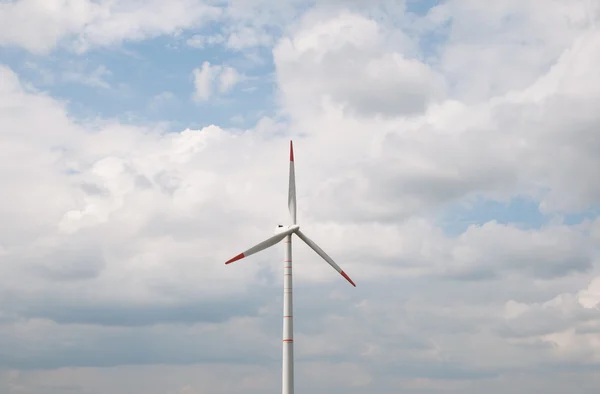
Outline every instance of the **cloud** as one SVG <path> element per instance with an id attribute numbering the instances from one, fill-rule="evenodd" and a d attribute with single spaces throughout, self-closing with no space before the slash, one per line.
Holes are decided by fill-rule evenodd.
<path id="1" fill-rule="evenodd" d="M 237 84 L 244 78 L 235 68 L 229 66 L 225 66 L 219 75 L 219 91 L 222 93 L 227 93 Z"/>
<path id="2" fill-rule="evenodd" d="M 551 362 L 559 365 L 572 363 L 581 364 L 595 365 L 599 362 L 598 351 L 600 345 L 597 340 L 597 334 L 600 329 L 600 324 L 597 303 L 594 299 L 597 285 L 598 277 L 593 277 L 587 286 L 579 291 L 562 293 L 551 299 L 543 302 L 529 303 L 519 303 L 512 300 L 506 303 L 506 317 L 503 325 L 499 327 L 500 334 L 509 338 L 514 343 L 524 346 L 544 346 Z"/>
<path id="3" fill-rule="evenodd" d="M 110 76 L 112 73 L 106 66 L 100 65 L 90 72 L 76 71 L 67 71 L 62 75 L 63 80 L 70 82 L 75 82 L 90 86 L 95 87 L 106 89 L 111 87 L 109 83 L 105 79 L 105 77 Z"/>
<path id="4" fill-rule="evenodd" d="M 232 49 L 239 50 L 259 46 L 268 46 L 273 43 L 273 37 L 266 32 L 244 26 L 230 33 L 227 40 L 227 47 Z"/>
<path id="5" fill-rule="evenodd" d="M 68 40 L 68 45 L 79 51 L 85 51 L 92 47 L 118 44 L 124 41 L 138 41 L 164 34 L 174 34 L 179 30 L 199 25 L 220 16 L 220 9 L 192 0 L 179 0 L 166 3 L 154 0 L 146 1 L 142 4 L 136 0 L 109 1 L 105 0 L 98 2 L 87 0 L 82 1 L 38 0 L 26 0 L 0 4 L 2 9 L 0 23 L 0 44 L 22 47 L 34 53 L 43 54 L 52 50 L 64 40 Z"/>
<path id="6" fill-rule="evenodd" d="M 177 101 L 177 97 L 173 92 L 169 91 L 162 91 L 152 97 L 147 107 L 152 110 L 156 110 L 171 104 Z"/>
<path id="7" fill-rule="evenodd" d="M 209 99 L 212 93 L 212 88 L 213 80 L 215 77 L 216 72 L 215 68 L 211 66 L 209 62 L 205 61 L 202 65 L 202 68 L 197 68 L 193 70 L 195 92 L 194 96 L 196 100 L 200 100 L 205 101 Z"/>
<path id="8" fill-rule="evenodd" d="M 552 65 L 558 56 L 587 28 L 598 12 L 598 4 L 584 0 L 567 3 L 563 1 L 552 1 L 548 7 L 541 7 L 534 0 L 521 2 L 511 1 L 500 2 L 491 7 L 485 7 L 474 1 L 451 1 L 437 6 L 428 13 L 433 23 L 432 29 L 437 29 L 448 23 L 448 39 L 444 46 L 440 48 L 441 64 L 444 74 L 454 87 L 454 96 L 466 100 L 475 100 L 494 95 L 500 95 L 514 89 L 523 89 L 531 84 Z M 465 68 L 470 69 L 467 74 Z"/>
<path id="9" fill-rule="evenodd" d="M 245 77 L 234 68 L 230 66 L 212 65 L 208 61 L 204 61 L 201 68 L 195 68 L 193 71 L 195 92 L 194 93 L 194 99 L 197 101 L 208 101 L 213 95 L 214 84 L 218 83 L 218 91 L 222 94 L 230 92 L 234 87 L 236 85 L 245 78 Z"/>
<path id="10" fill-rule="evenodd" d="M 586 289 L 581 290 L 578 295 L 578 302 L 585 308 L 598 308 L 600 301 L 600 278 L 594 278 Z"/>
<path id="11" fill-rule="evenodd" d="M 15 368 L 50 368 L 83 365 L 109 366 L 121 363 L 194 363 L 202 353 L 206 362 L 233 361 L 262 356 L 267 364 L 277 354 L 277 343 L 269 339 L 278 335 L 279 301 L 266 294 L 278 294 L 279 250 L 274 249 L 229 268 L 221 264 L 225 259 L 266 236 L 271 226 L 286 217 L 285 204 L 276 210 L 286 178 L 286 166 L 272 166 L 274 156 L 285 160 L 287 138 L 274 137 L 267 126 L 238 136 L 215 126 L 173 134 L 113 123 L 75 124 L 69 119 L 63 106 L 40 93 L 25 91 L 15 74 L 5 69 L 4 100 L 20 107 L 12 121 L 32 121 L 31 110 L 61 125 L 61 129 L 48 129 L 48 146 L 17 132 L 4 137 L 38 152 L 33 156 L 42 162 L 49 151 L 53 160 L 46 164 L 45 185 L 30 176 L 23 178 L 39 189 L 37 195 L 65 196 L 48 216 L 33 216 L 12 244 L 4 238 L 3 277 L 26 276 L 28 287 L 10 281 L 3 284 L 4 313 L 12 317 L 5 330 L 30 333 L 12 345 L 10 354 L 23 354 L 26 345 L 41 338 L 54 346 L 22 359 L 8 357 L 2 362 Z M 496 375 L 469 362 L 467 356 L 452 368 L 447 358 L 456 350 L 445 335 L 449 333 L 500 349 L 504 337 L 472 333 L 473 319 L 482 319 L 480 324 L 498 328 L 494 315 L 503 309 L 509 291 L 495 292 L 495 308 L 480 316 L 483 305 L 466 307 L 455 293 L 452 315 L 436 304 L 453 291 L 487 281 L 486 287 L 501 286 L 506 276 L 520 284 L 529 280 L 560 280 L 571 275 L 587 275 L 595 258 L 595 246 L 582 227 L 559 225 L 528 231 L 494 223 L 471 228 L 457 238 L 447 236 L 428 218 L 416 218 L 400 223 L 331 222 L 318 211 L 308 213 L 306 204 L 301 216 L 307 233 L 333 256 L 366 292 L 354 295 L 335 271 L 318 260 L 312 251 L 298 243 L 293 247 L 297 261 L 306 263 L 297 267 L 298 292 L 305 295 L 297 316 L 312 315 L 311 325 L 298 319 L 299 359 L 308 362 L 327 359 L 333 369 L 355 368 L 358 387 L 373 381 L 361 353 L 375 365 L 408 369 L 405 374 L 429 379 L 454 378 L 467 379 Z M 318 153 L 310 161 L 307 152 L 318 152 L 319 138 L 304 137 L 297 144 L 299 199 L 313 203 L 309 191 L 321 181 L 319 172 L 310 172 L 311 165 L 330 166 Z M 415 287 L 403 287 L 386 302 L 375 297 L 377 286 L 390 290 L 399 284 L 379 282 L 392 279 Z M 222 348 L 226 336 L 240 329 L 245 327 L 244 347 Z M 385 315 L 397 300 L 404 300 L 399 314 L 380 328 L 370 323 Z M 407 349 L 407 358 L 396 359 L 380 356 L 386 346 Z M 441 289 L 444 282 L 445 292 L 419 292 L 430 300 L 412 299 L 414 290 L 428 285 Z M 505 366 L 509 357 L 501 354 L 487 359 L 489 368 Z M 159 341 L 165 330 L 184 340 L 178 346 Z M 4 169 L 16 174 L 39 162 L 29 161 Z M 77 344 L 77 352 L 58 351 L 66 340 Z M 19 215 L 12 207 L 24 202 L 5 198 L 2 206 Z M 305 291 L 326 281 L 333 288 Z M 359 336 L 365 346 L 354 348 L 347 346 Z M 406 314 L 416 316 L 411 324 L 398 322 Z M 340 200 L 329 197 L 317 201 L 326 206 Z M 125 360 L 119 351 L 125 346 L 132 350 Z M 431 331 L 431 340 L 425 340 L 419 332 Z M 206 330 L 223 331 L 212 338 Z M 197 342 L 199 347 L 192 351 L 188 343 Z M 156 345 L 140 352 L 146 342 Z M 258 141 L 262 149 L 248 149 Z M 337 291 L 341 295 L 333 299 L 329 291 Z M 34 239 L 27 233 L 37 228 Z M 26 363 L 26 359 L 37 360 L 35 365 Z M 200 351 L 210 345 L 214 351 Z M 401 331 L 401 340 L 392 339 Z"/>
<path id="12" fill-rule="evenodd" d="M 275 224 L 286 222 L 288 139 L 294 139 L 300 223 L 304 231 L 334 258 L 359 286 L 354 289 L 301 242 L 293 241 L 297 390 L 309 392 L 363 392 L 562 393 L 577 385 L 581 393 L 596 393 L 598 380 L 588 371 L 598 366 L 598 252 L 597 185 L 600 81 L 596 77 L 600 40 L 592 21 L 599 16 L 579 2 L 565 3 L 503 2 L 484 8 L 476 2 L 447 1 L 421 16 L 405 14 L 402 4 L 388 12 L 384 5 L 357 1 L 351 6 L 329 1 L 287 16 L 282 36 L 274 41 L 248 39 L 249 45 L 272 45 L 279 101 L 272 115 L 243 130 L 211 124 L 212 112 L 193 113 L 202 126 L 170 131 L 159 125 L 136 125 L 112 119 L 81 119 L 70 111 L 71 94 L 64 101 L 30 84 L 18 67 L 0 67 L 0 172 L 4 185 L 0 204 L 0 391 L 62 392 L 67 391 L 191 393 L 195 392 L 262 393 L 279 389 L 282 251 L 278 246 L 227 267 L 222 262 L 270 235 Z M 28 33 L 14 33 L 11 43 L 42 53 L 62 41 L 95 46 L 174 33 L 199 23 L 199 3 L 154 4 L 144 8 L 97 2 L 82 14 L 91 21 L 50 35 L 46 41 L 26 40 Z M 478 201 L 509 201 L 526 197 L 545 219 L 540 226 L 498 218 L 479 220 L 459 234 L 446 234 L 438 219 L 459 205 L 467 211 Z M 237 62 L 216 51 L 193 72 L 196 101 L 209 102 L 229 93 L 245 78 Z M 232 3 L 225 13 L 233 22 L 217 34 L 245 31 L 273 33 L 273 15 L 290 11 L 286 5 L 268 12 L 269 1 Z M 156 92 L 178 92 L 157 74 Z M 193 45 L 208 45 L 196 30 Z M 242 98 L 234 113 L 246 117 Z M 104 61 L 117 78 L 120 66 Z M 109 5 L 114 13 L 92 16 Z M 125 25 L 124 14 L 138 22 Z M 241 10 L 257 9 L 244 18 Z"/>
<path id="13" fill-rule="evenodd" d="M 557 54 L 553 64 L 526 88 L 470 104 L 451 98 L 429 102 L 421 101 L 417 113 L 414 107 L 402 107 L 400 98 L 388 99 L 398 113 L 388 112 L 389 120 L 373 116 L 365 118 L 369 110 L 362 100 L 375 103 L 384 91 L 372 91 L 376 99 L 365 93 L 376 86 L 366 72 L 354 72 L 346 78 L 338 63 L 330 70 L 326 61 L 334 56 L 344 59 L 360 59 L 352 51 L 369 54 L 379 41 L 377 24 L 361 16 L 343 14 L 329 23 L 337 29 L 344 25 L 351 32 L 360 25 L 362 30 L 337 36 L 317 32 L 329 25 L 320 22 L 297 33 L 293 39 L 285 38 L 274 51 L 283 106 L 297 122 L 297 129 L 313 133 L 323 146 L 332 146 L 344 135 L 344 153 L 326 153 L 333 159 L 345 162 L 343 171 L 329 177 L 323 171 L 320 186 L 312 193 L 310 212 L 335 220 L 343 220 L 344 212 L 351 210 L 366 220 L 399 220 L 410 214 L 421 214 L 466 197 L 484 196 L 488 198 L 506 200 L 509 195 L 529 195 L 540 201 L 540 208 L 546 212 L 585 210 L 598 200 L 596 184 L 587 174 L 596 166 L 597 156 L 588 148 L 596 145 L 599 140 L 593 131 L 600 120 L 592 108 L 599 98 L 600 86 L 593 78 L 585 83 L 583 76 L 593 72 L 590 60 L 599 42 L 596 30 L 581 30 L 579 37 Z M 403 95 L 412 90 L 406 86 L 396 86 L 392 77 L 383 85 L 395 94 Z M 336 196 L 336 204 L 315 203 Z M 314 67 L 328 71 L 320 80 Z M 427 85 L 421 85 L 422 98 L 428 97 Z M 353 199 L 338 199 L 352 189 Z M 406 97 L 411 106 L 420 100 Z M 393 52 L 383 52 L 383 59 L 389 58 Z M 411 86 L 418 78 L 406 79 Z M 357 86 L 357 90 L 345 91 L 349 86 Z M 344 67 L 353 67 L 351 62 L 344 61 Z M 345 97 L 343 101 L 335 98 L 339 95 Z M 311 39 L 315 35 L 321 42 Z M 334 81 L 341 76 L 340 84 Z"/>
<path id="14" fill-rule="evenodd" d="M 352 113 L 366 116 L 379 114 L 387 116 L 419 114 L 424 111 L 429 102 L 443 96 L 444 84 L 442 77 L 427 65 L 403 52 L 401 38 L 399 51 L 387 50 L 385 33 L 375 21 L 356 14 L 346 12 L 332 18 L 315 21 L 311 18 L 307 18 L 304 26 L 290 38 L 283 38 L 274 49 L 274 57 L 277 64 L 278 80 L 286 107 L 290 110 L 305 111 L 315 106 L 319 107 L 327 99 Z"/>
<path id="15" fill-rule="evenodd" d="M 213 45 L 222 43 L 224 41 L 224 37 L 219 34 L 206 36 L 197 34 L 186 40 L 187 45 L 192 47 L 201 49 L 208 45 Z"/>

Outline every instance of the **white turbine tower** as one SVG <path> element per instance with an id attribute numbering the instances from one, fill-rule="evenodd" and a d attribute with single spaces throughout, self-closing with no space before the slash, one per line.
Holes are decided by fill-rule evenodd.
<path id="1" fill-rule="evenodd" d="M 301 232 L 296 221 L 296 194 L 295 181 L 294 158 L 292 141 L 290 141 L 290 159 L 288 203 L 292 224 L 288 226 L 279 225 L 275 235 L 258 244 L 230 259 L 224 264 L 229 264 L 268 248 L 278 243 L 285 238 L 284 270 L 283 323 L 283 349 L 282 382 L 282 394 L 294 394 L 293 344 L 293 318 L 292 295 L 292 239 L 291 235 L 294 233 L 318 254 L 339 273 L 354 286 L 356 286 L 352 280 L 346 274 L 320 247 Z"/>

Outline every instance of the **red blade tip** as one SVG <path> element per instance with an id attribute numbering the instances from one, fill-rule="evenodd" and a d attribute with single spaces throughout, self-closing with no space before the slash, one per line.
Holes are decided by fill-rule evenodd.
<path id="1" fill-rule="evenodd" d="M 292 140 L 290 140 L 290 161 L 292 162 L 294 161 L 293 146 Z"/>
<path id="2" fill-rule="evenodd" d="M 355 284 L 344 271 L 341 271 L 341 275 L 347 280 L 355 287 L 357 286 Z"/>
<path id="3" fill-rule="evenodd" d="M 233 262 L 241 259 L 245 257 L 243 253 L 240 253 L 240 254 L 232 258 L 226 262 L 225 263 L 225 264 L 229 264 Z"/>

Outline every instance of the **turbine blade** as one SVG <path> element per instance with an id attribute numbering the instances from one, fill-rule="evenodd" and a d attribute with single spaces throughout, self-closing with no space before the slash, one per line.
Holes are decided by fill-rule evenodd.
<path id="1" fill-rule="evenodd" d="M 292 220 L 292 224 L 297 224 L 296 217 L 296 196 L 295 173 L 294 163 L 293 144 L 290 139 L 290 156 L 289 179 L 288 202 L 288 206 L 289 210 Z"/>
<path id="2" fill-rule="evenodd" d="M 273 236 L 241 253 L 228 260 L 225 264 L 229 264 L 233 262 L 249 256 L 267 248 L 276 244 L 279 242 L 292 232 L 295 230 L 287 230 Z"/>
<path id="3" fill-rule="evenodd" d="M 300 239 L 301 239 L 318 254 L 328 263 L 339 273 L 351 284 L 356 287 L 355 283 L 351 280 L 349 276 L 325 253 L 315 242 L 310 239 L 303 233 L 299 230 L 297 230 L 296 233 Z"/>

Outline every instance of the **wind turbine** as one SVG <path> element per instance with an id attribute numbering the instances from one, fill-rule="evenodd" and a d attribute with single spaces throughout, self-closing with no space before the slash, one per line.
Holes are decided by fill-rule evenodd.
<path id="1" fill-rule="evenodd" d="M 349 282 L 354 286 L 357 286 L 344 271 L 314 242 L 301 232 L 296 220 L 296 199 L 295 176 L 293 145 L 290 140 L 290 157 L 288 203 L 292 224 L 287 226 L 278 225 L 274 235 L 230 259 L 224 264 L 229 264 L 275 245 L 285 238 L 283 302 L 283 349 L 282 372 L 282 394 L 294 394 L 293 344 L 293 320 L 292 285 L 292 234 L 295 234 L 319 255 Z"/>

